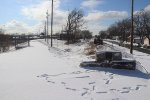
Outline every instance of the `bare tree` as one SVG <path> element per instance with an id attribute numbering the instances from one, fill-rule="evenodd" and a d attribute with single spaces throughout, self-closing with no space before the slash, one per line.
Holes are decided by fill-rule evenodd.
<path id="1" fill-rule="evenodd" d="M 107 34 L 108 36 L 107 31 L 103 31 L 103 30 L 99 32 L 99 34 L 100 38 L 104 39 L 107 38 Z"/>
<path id="2" fill-rule="evenodd" d="M 144 29 L 143 30 L 145 34 L 145 35 L 149 40 L 149 44 L 150 42 L 150 12 L 146 11 L 148 12 L 144 11 L 142 15 L 143 23 Z"/>
<path id="3" fill-rule="evenodd" d="M 87 39 L 91 39 L 92 37 L 92 32 L 91 32 L 88 30 L 82 30 L 81 33 L 82 37 L 84 40 Z"/>
<path id="4" fill-rule="evenodd" d="M 68 40 L 68 43 L 70 43 L 70 39 L 72 42 L 76 42 L 75 41 L 77 38 L 76 39 L 77 35 L 77 34 L 82 26 L 83 26 L 84 22 L 83 17 L 84 15 L 82 10 L 75 9 L 71 11 L 68 16 L 67 21 L 66 30 L 67 34 L 68 38 L 67 36 Z"/>
<path id="5" fill-rule="evenodd" d="M 142 11 L 138 12 L 138 13 L 134 15 L 134 20 L 135 30 L 136 36 L 137 34 L 140 38 L 142 44 L 143 43 L 143 39 L 145 34 L 144 35 L 144 31 L 143 28 L 144 30 L 144 25 L 142 15 L 143 11 Z"/>

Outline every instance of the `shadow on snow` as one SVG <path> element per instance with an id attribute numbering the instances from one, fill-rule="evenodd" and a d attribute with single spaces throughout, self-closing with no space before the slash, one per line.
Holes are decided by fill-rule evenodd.
<path id="1" fill-rule="evenodd" d="M 96 70 L 100 72 L 100 71 L 109 72 L 115 74 L 126 76 L 140 78 L 146 79 L 150 79 L 150 74 L 148 73 L 149 74 L 145 73 L 144 73 L 138 70 L 133 70 L 119 69 L 108 68 L 96 67 L 82 67 L 82 68 L 90 70 Z"/>

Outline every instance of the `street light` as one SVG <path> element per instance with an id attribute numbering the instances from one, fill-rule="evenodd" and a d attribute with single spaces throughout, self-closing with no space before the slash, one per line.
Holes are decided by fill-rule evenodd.
<path id="1" fill-rule="evenodd" d="M 133 54 L 133 34 L 134 30 L 133 21 L 133 17 L 134 5 L 134 0 L 132 0 L 131 15 L 131 19 L 132 23 L 131 21 L 132 26 L 131 35 L 131 42 L 130 53 Z"/>

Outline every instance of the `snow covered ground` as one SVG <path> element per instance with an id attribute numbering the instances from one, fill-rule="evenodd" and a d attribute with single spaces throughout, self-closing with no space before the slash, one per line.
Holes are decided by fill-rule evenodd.
<path id="1" fill-rule="evenodd" d="M 83 68 L 79 67 L 80 62 L 89 60 L 93 60 L 92 58 L 84 55 L 83 51 L 86 45 L 83 43 L 79 43 L 75 45 L 63 45 L 63 42 L 58 41 L 54 41 L 55 43 L 53 48 L 48 47 L 41 42 L 37 41 L 31 41 L 31 46 L 26 48 L 21 49 L 16 51 L 0 54 L 0 100 L 150 100 L 150 86 L 149 75 L 138 70 L 134 71 L 113 69 L 105 68 Z M 145 60 L 140 59 L 142 64 L 143 64 Z M 148 56 L 144 59 L 150 59 Z M 137 54 L 141 55 L 140 53 Z"/>

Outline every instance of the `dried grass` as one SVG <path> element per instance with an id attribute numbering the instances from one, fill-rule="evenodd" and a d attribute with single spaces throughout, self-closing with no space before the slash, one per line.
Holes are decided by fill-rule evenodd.
<path id="1" fill-rule="evenodd" d="M 89 42 L 88 45 L 89 46 L 84 49 L 84 53 L 87 55 L 94 55 L 96 51 L 96 44 L 95 46 L 94 42 Z"/>

